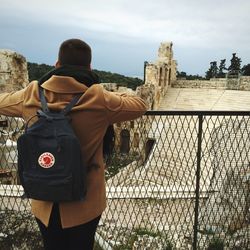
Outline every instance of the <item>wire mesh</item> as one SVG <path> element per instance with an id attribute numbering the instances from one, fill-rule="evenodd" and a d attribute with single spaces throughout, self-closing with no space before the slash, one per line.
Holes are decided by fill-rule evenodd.
<path id="1" fill-rule="evenodd" d="M 150 112 L 137 120 L 115 124 L 115 132 L 116 136 L 114 153 L 106 162 L 106 185 L 108 204 L 98 228 L 98 236 L 112 249 L 212 249 L 249 249 L 250 243 L 250 152 L 250 115 L 242 112 L 228 112 L 219 113 L 205 112 L 186 112 Z M 31 242 L 30 249 L 37 249 L 41 248 L 40 236 L 35 222 L 30 212 L 30 201 L 19 198 L 22 193 L 17 175 L 17 161 L 16 140 L 22 132 L 24 122 L 20 119 L 1 116 L 0 130 L 0 197 L 0 249 L 29 249 L 23 239 Z"/>

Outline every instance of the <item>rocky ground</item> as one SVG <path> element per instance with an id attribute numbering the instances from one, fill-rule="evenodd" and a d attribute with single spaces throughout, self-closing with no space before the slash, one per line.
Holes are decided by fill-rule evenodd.
<path id="1" fill-rule="evenodd" d="M 21 211 L 2 210 L 0 213 L 0 249 L 9 250 L 9 249 L 14 250 L 25 250 L 32 249 L 41 250 L 43 249 L 41 239 L 40 233 L 37 225 L 33 217 L 30 212 L 25 211 L 21 212 Z"/>

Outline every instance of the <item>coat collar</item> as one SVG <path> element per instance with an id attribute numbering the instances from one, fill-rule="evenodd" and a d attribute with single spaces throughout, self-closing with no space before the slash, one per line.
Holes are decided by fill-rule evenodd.
<path id="1" fill-rule="evenodd" d="M 72 77 L 64 76 L 59 76 L 53 75 L 51 78 L 44 82 L 41 86 L 45 89 L 53 92 L 60 93 L 80 93 L 84 92 L 89 88 L 85 85 L 77 81 Z"/>

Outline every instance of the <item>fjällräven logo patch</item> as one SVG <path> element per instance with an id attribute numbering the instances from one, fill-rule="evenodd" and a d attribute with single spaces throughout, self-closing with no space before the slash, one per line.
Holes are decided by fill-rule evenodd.
<path id="1" fill-rule="evenodd" d="M 55 163 L 55 157 L 49 152 L 45 152 L 39 156 L 38 161 L 39 165 L 44 168 L 51 168 Z"/>

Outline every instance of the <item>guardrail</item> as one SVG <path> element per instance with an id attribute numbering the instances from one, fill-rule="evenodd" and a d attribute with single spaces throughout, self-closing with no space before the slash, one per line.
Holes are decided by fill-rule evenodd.
<path id="1" fill-rule="evenodd" d="M 250 244 L 250 128 L 250 112 L 240 111 L 149 111 L 140 119 L 115 125 L 116 138 L 114 155 L 108 160 L 106 173 L 108 206 L 102 217 L 98 230 L 97 241 L 106 249 L 246 249 Z M 22 192 L 16 173 L 16 139 L 22 131 L 22 120 L 3 116 L 1 120 L 6 120 L 8 125 L 1 129 L 0 146 L 0 172 L 9 174 L 0 176 L 0 193 L 1 197 L 0 210 L 13 219 L 13 214 L 18 214 L 18 218 L 26 218 L 22 223 L 23 238 L 31 240 L 36 227 L 35 222 L 28 226 L 27 217 L 31 214 L 29 201 L 20 199 Z M 13 224 L 18 229 L 17 222 L 7 219 L 0 221 L 0 246 L 6 243 L 15 245 L 14 237 L 9 237 Z"/>

